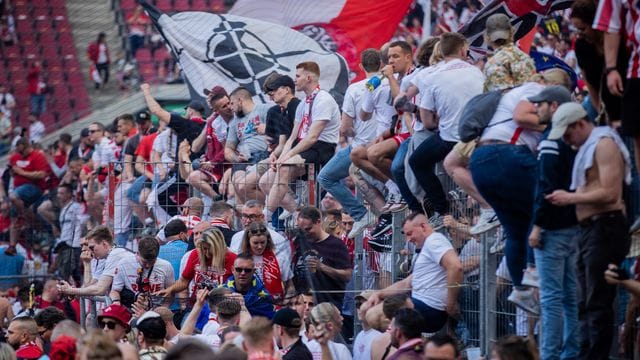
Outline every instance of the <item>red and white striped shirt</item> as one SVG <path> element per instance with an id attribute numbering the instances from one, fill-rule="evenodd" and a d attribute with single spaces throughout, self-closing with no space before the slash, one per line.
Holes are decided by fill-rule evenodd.
<path id="1" fill-rule="evenodd" d="M 594 29 L 609 33 L 620 34 L 625 38 L 626 44 L 631 50 L 627 74 L 627 79 L 640 78 L 640 0 L 600 0 L 593 24 Z"/>

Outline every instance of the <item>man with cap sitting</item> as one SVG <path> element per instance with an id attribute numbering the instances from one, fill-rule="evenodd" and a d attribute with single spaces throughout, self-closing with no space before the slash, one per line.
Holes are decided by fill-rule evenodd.
<path id="1" fill-rule="evenodd" d="M 112 304 L 104 309 L 101 314 L 97 317 L 99 329 L 102 329 L 103 333 L 116 342 L 123 342 L 126 335 L 130 329 L 129 321 L 131 320 L 131 314 L 125 307 L 119 304 Z"/>
<path id="2" fill-rule="evenodd" d="M 574 335 L 578 325 L 575 262 L 577 249 L 574 238 L 577 232 L 577 223 L 574 206 L 554 206 L 545 199 L 545 195 L 557 189 L 569 190 L 572 168 L 575 152 L 569 145 L 560 139 L 552 140 L 547 139 L 551 126 L 548 126 L 538 147 L 538 171 L 533 216 L 533 226 L 529 236 L 529 244 L 534 250 L 535 260 L 540 278 L 540 300 L 542 323 L 545 330 L 541 338 L 541 358 L 551 358 L 557 354 L 562 354 L 561 358 L 576 358 L 579 350 L 578 338 Z M 551 124 L 551 118 L 561 104 L 571 102 L 571 94 L 565 87 L 556 85 L 544 88 L 539 94 L 528 99 L 535 107 L 541 124 Z"/>
<path id="3" fill-rule="evenodd" d="M 609 264 L 620 264 L 628 252 L 630 243 L 623 199 L 623 184 L 631 184 L 631 172 L 629 152 L 615 130 L 607 126 L 596 127 L 587 117 L 587 112 L 578 103 L 565 103 L 559 107 L 552 117 L 552 129 L 547 139 L 554 140 L 563 138 L 566 143 L 579 149 L 574 162 L 570 189 L 576 192 L 558 189 L 544 197 L 552 204 L 558 206 L 575 205 L 577 219 L 580 226 L 578 243 L 577 260 L 578 281 L 580 286 L 578 306 L 579 321 L 586 326 L 581 327 L 582 334 L 580 358 L 604 359 L 608 358 L 614 333 L 614 313 L 613 306 L 617 287 L 606 283 L 603 274 Z"/>
<path id="4" fill-rule="evenodd" d="M 147 311 L 136 321 L 136 327 L 138 331 L 137 336 L 137 342 L 140 349 L 139 354 L 139 360 L 158 360 L 163 359 L 166 355 L 167 351 L 163 346 L 167 331 L 165 323 L 162 319 L 161 315 L 153 311 Z"/>
<path id="5" fill-rule="evenodd" d="M 279 310 L 272 319 L 273 323 L 273 331 L 275 340 L 280 349 L 283 360 L 298 360 L 313 359 L 312 355 L 300 336 L 300 330 L 302 326 L 302 320 L 297 312 L 289 307 L 286 307 Z"/>

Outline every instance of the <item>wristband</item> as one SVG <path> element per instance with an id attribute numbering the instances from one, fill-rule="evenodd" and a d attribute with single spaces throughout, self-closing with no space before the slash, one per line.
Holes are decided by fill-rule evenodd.
<path id="1" fill-rule="evenodd" d="M 607 67 L 605 70 L 605 75 L 610 75 L 608 74 L 614 71 L 617 71 L 617 67 L 615 66 L 611 67 Z"/>

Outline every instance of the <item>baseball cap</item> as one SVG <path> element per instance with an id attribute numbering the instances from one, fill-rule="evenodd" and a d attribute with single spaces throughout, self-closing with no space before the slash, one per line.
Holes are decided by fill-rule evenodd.
<path id="1" fill-rule="evenodd" d="M 292 78 L 286 75 L 280 75 L 280 76 L 272 80 L 264 85 L 265 89 L 268 91 L 273 91 L 278 89 L 278 88 L 283 86 L 288 87 L 295 91 L 295 84 Z"/>
<path id="2" fill-rule="evenodd" d="M 194 110 L 200 112 L 198 113 L 204 114 L 205 112 L 205 108 L 202 102 L 201 102 L 197 100 L 191 100 L 187 106 L 184 108 L 190 108 Z"/>
<path id="3" fill-rule="evenodd" d="M 98 314 L 97 320 L 99 321 L 104 318 L 111 318 L 116 320 L 120 322 L 123 326 L 128 327 L 130 319 L 131 319 L 131 315 L 127 308 L 122 305 L 118 304 L 112 304 L 105 308 L 99 316 Z"/>
<path id="4" fill-rule="evenodd" d="M 532 103 L 551 102 L 556 102 L 560 104 L 566 103 L 571 101 L 571 95 L 569 91 L 565 87 L 558 85 L 553 85 L 545 88 L 538 94 L 527 99 Z"/>
<path id="5" fill-rule="evenodd" d="M 562 138 L 566 131 L 567 127 L 581 119 L 587 117 L 587 111 L 581 106 L 583 105 L 573 102 L 561 104 L 552 117 L 552 128 L 548 136 L 548 140 L 554 140 Z"/>
<path id="6" fill-rule="evenodd" d="M 136 113 L 135 118 L 135 122 L 141 124 L 149 120 L 151 120 L 151 117 L 148 111 L 144 110 L 143 110 Z"/>
<path id="7" fill-rule="evenodd" d="M 215 86 L 210 89 L 203 89 L 203 93 L 207 96 L 211 94 L 215 96 L 216 95 L 228 95 L 225 89 L 221 86 Z"/>
<path id="8" fill-rule="evenodd" d="M 302 326 L 302 320 L 296 310 L 286 307 L 277 311 L 273 318 L 273 323 L 284 327 L 291 328 L 298 328 Z"/>
<path id="9" fill-rule="evenodd" d="M 486 22 L 485 27 L 485 31 L 490 41 L 495 41 L 501 39 L 505 40 L 509 40 L 512 27 L 508 16 L 504 14 L 494 14 L 489 17 Z"/>
<path id="10" fill-rule="evenodd" d="M 166 325 L 162 319 L 161 315 L 156 312 L 152 311 L 146 311 L 136 322 L 136 327 L 146 338 L 153 339 L 164 339 L 166 335 Z"/>
<path id="11" fill-rule="evenodd" d="M 88 137 L 90 134 L 90 130 L 87 128 L 83 128 L 81 131 L 80 136 L 83 137 Z"/>

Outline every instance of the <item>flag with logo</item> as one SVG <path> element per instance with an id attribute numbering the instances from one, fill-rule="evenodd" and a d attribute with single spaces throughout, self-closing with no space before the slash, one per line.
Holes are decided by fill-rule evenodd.
<path id="1" fill-rule="evenodd" d="M 203 90 L 218 85 L 230 90 L 240 86 L 246 87 L 252 94 L 262 96 L 262 86 L 266 77 L 274 71 L 294 77 L 296 64 L 306 61 L 314 61 L 319 64 L 321 71 L 320 86 L 336 96 L 345 92 L 349 81 L 349 73 L 347 64 L 343 57 L 302 33 L 288 27 L 259 20 L 233 15 L 225 15 L 202 12 L 180 12 L 170 16 L 161 12 L 152 5 L 143 0 L 139 0 L 177 59 L 188 81 L 192 95 L 204 96 Z"/>

